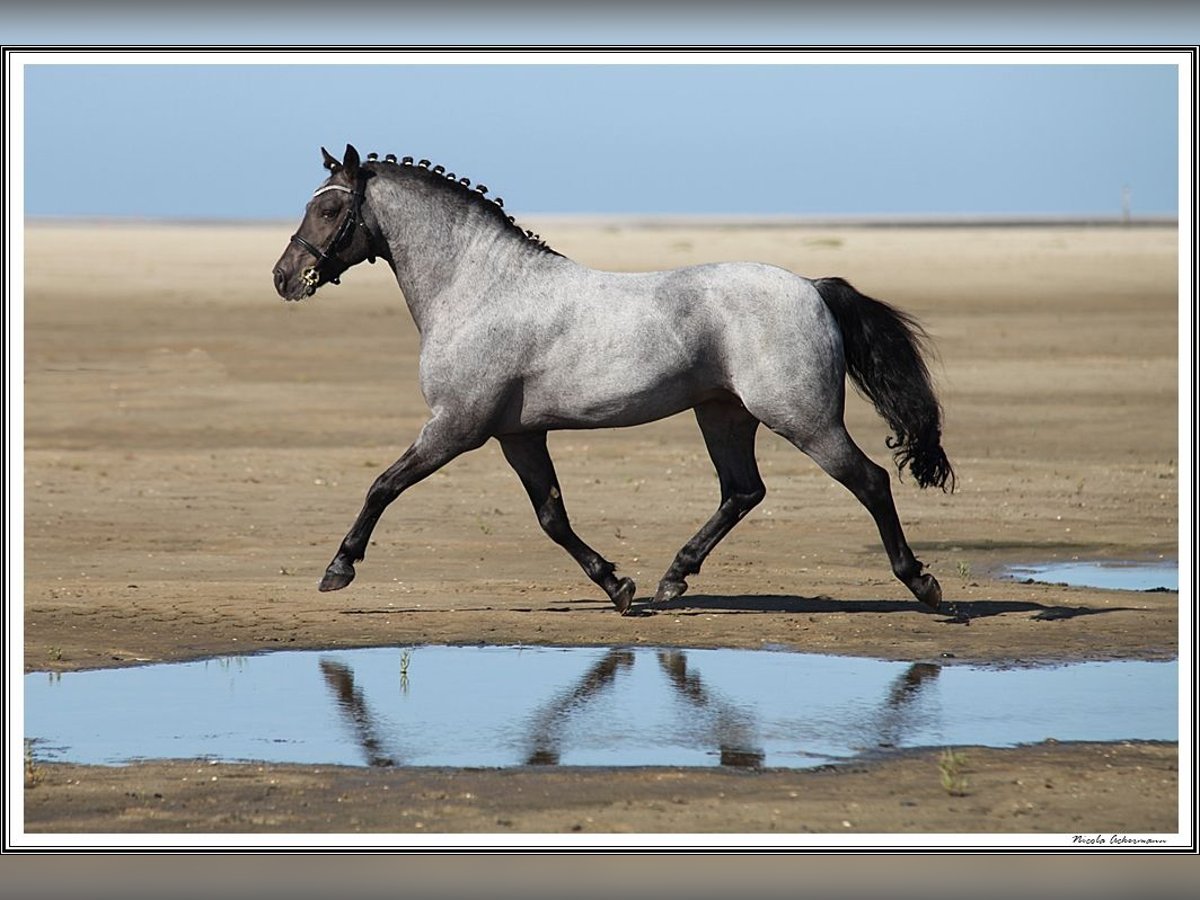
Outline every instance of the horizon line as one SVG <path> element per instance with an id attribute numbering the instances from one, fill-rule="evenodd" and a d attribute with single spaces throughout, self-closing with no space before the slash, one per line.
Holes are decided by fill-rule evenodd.
<path id="1" fill-rule="evenodd" d="M 635 213 L 529 212 L 518 216 L 523 221 L 575 225 L 620 226 L 651 229 L 681 227 L 1051 227 L 1179 226 L 1179 215 L 1169 213 L 1134 215 L 1117 213 L 1099 214 L 1015 213 L 898 213 L 829 214 L 763 213 Z M 296 220 L 290 217 L 151 216 L 88 214 L 41 214 L 24 216 L 24 225 L 160 225 L 170 227 L 208 226 L 291 226 Z"/>

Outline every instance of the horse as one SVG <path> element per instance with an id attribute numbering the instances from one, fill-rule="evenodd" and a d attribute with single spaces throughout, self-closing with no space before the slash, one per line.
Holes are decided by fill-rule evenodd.
<path id="1" fill-rule="evenodd" d="M 637 585 L 573 531 L 547 444 L 549 430 L 634 426 L 692 409 L 720 483 L 718 510 L 679 551 L 661 579 L 647 612 L 682 595 L 712 550 L 766 495 L 753 448 L 760 423 L 788 440 L 852 493 L 874 519 L 893 573 L 925 608 L 937 611 L 943 598 L 939 582 L 911 552 L 894 505 L 888 473 L 857 446 L 843 425 L 846 377 L 874 406 L 893 432 L 886 442 L 899 473 L 907 469 L 920 487 L 954 491 L 954 472 L 942 445 L 942 412 L 926 363 L 928 335 L 912 315 L 867 296 L 839 277 L 807 279 L 780 267 L 750 262 L 704 264 L 664 271 L 619 273 L 590 269 L 560 254 L 505 212 L 502 199 L 425 159 L 367 156 L 348 144 L 341 160 L 320 148 L 327 176 L 308 200 L 302 221 L 272 270 L 275 290 L 286 301 L 301 301 L 364 260 L 382 259 L 391 267 L 420 335 L 419 383 L 431 414 L 408 449 L 372 482 L 360 511 L 318 584 L 321 591 L 341 590 L 352 582 L 378 520 L 396 497 L 454 459 L 494 438 L 519 478 L 547 536 L 568 552 L 623 616 L 630 614 Z"/>

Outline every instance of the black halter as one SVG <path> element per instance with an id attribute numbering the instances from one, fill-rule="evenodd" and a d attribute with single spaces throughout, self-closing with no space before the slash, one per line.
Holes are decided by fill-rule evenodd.
<path id="1" fill-rule="evenodd" d="M 355 230 L 360 227 L 366 232 L 368 244 L 367 258 L 370 263 L 374 263 L 376 258 L 374 233 L 364 218 L 365 178 L 360 174 L 353 190 L 341 185 L 327 185 L 314 192 L 314 197 L 328 190 L 337 190 L 351 194 L 351 204 L 332 237 L 324 249 L 320 249 L 297 233 L 289 239 L 314 257 L 316 262 L 302 272 L 301 276 L 310 287 L 315 287 L 320 280 L 322 268 L 329 262 L 341 263 L 335 255 L 352 241 Z M 340 284 L 339 273 L 328 278 L 329 283 Z"/>

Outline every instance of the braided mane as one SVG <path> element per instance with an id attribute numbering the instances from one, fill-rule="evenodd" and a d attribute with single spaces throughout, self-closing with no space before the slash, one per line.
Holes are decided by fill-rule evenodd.
<path id="1" fill-rule="evenodd" d="M 423 178 L 437 189 L 444 189 L 464 198 L 528 243 L 543 252 L 559 256 L 563 255 L 552 249 L 539 235 L 517 225 L 513 217 L 504 211 L 502 197 L 487 197 L 488 189 L 486 185 L 477 184 L 472 188 L 470 178 L 456 176 L 455 172 L 447 172 L 444 166 L 431 164 L 430 160 L 422 159 L 414 163 L 413 157 L 407 155 L 399 160 L 394 154 L 388 154 L 380 161 L 378 153 L 368 153 L 366 162 L 380 171 L 386 171 L 386 167 L 393 166 L 404 168 Z"/>

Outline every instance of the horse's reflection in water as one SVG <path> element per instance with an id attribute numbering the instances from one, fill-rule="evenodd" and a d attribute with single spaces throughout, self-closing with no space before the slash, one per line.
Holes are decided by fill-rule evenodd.
<path id="1" fill-rule="evenodd" d="M 658 651 L 657 658 L 661 668 L 680 695 L 689 705 L 708 716 L 706 743 L 718 749 L 722 765 L 759 767 L 764 759 L 764 752 L 754 745 L 753 726 L 744 714 L 706 691 L 697 673 L 688 671 L 686 656 L 682 651 Z M 627 650 L 611 650 L 589 670 L 572 689 L 564 692 L 539 711 L 532 721 L 530 749 L 525 759 L 527 765 L 556 765 L 560 762 L 565 733 L 572 719 L 582 714 L 585 706 L 612 687 L 620 670 L 631 668 L 635 661 L 634 652 Z"/>
<path id="2" fill-rule="evenodd" d="M 750 713 L 733 705 L 705 686 L 700 674 L 689 667 L 686 653 L 678 650 L 660 650 L 655 654 L 658 664 L 677 694 L 696 714 L 699 726 L 691 730 L 703 746 L 715 748 L 722 766 L 755 768 L 763 765 L 766 756 L 756 735 L 756 725 Z M 619 671 L 632 667 L 636 658 L 630 650 L 613 650 L 591 668 L 573 689 L 563 693 L 535 716 L 532 732 L 532 749 L 525 759 L 528 765 L 554 765 L 560 762 L 564 734 L 571 719 L 582 714 L 586 703 L 611 688 Z M 869 726 L 875 737 L 870 743 L 882 748 L 900 746 L 904 732 L 910 727 L 916 702 L 924 687 L 937 678 L 942 668 L 936 664 L 916 663 L 904 671 L 891 685 L 887 698 Z"/>
<path id="3" fill-rule="evenodd" d="M 572 717 L 590 701 L 607 691 L 614 684 L 618 671 L 633 667 L 634 655 L 631 650 L 612 649 L 590 668 L 573 688 L 562 693 L 538 712 L 531 722 L 531 749 L 524 758 L 527 765 L 557 765 L 560 760 L 560 750 L 563 730 Z"/>
<path id="4" fill-rule="evenodd" d="M 675 650 L 664 650 L 657 653 L 659 665 L 679 694 L 695 709 L 709 714 L 711 743 L 717 745 L 722 766 L 757 767 L 762 765 L 765 755 L 761 748 L 755 746 L 754 727 L 746 713 L 711 695 L 704 687 L 698 673 L 688 670 L 686 654 Z"/>
<path id="5" fill-rule="evenodd" d="M 689 667 L 686 652 L 678 650 L 658 650 L 655 655 L 658 667 L 691 714 L 684 732 L 690 746 L 712 747 L 723 766 L 753 768 L 762 767 L 766 758 L 753 714 L 729 702 L 704 684 L 699 672 Z M 633 668 L 639 654 L 629 649 L 611 649 L 589 667 L 576 682 L 538 710 L 529 720 L 527 748 L 522 757 L 525 766 L 559 765 L 565 749 L 569 749 L 572 724 L 587 715 L 589 705 L 615 688 L 620 674 Z M 384 735 L 354 679 L 352 668 L 325 658 L 319 664 L 323 676 L 334 695 L 344 721 L 349 725 L 368 765 L 386 767 L 405 764 L 399 755 L 384 751 Z M 941 666 L 916 662 L 894 680 L 880 709 L 866 721 L 867 743 L 880 749 L 901 746 L 903 735 L 913 724 L 916 702 L 928 684 L 938 677 Z"/>
<path id="6" fill-rule="evenodd" d="M 351 726 L 358 744 L 362 749 L 368 765 L 375 767 L 391 767 L 398 763 L 381 749 L 383 744 L 375 718 L 370 711 L 361 690 L 355 687 L 353 671 L 347 666 L 333 660 L 321 659 L 319 666 L 326 683 L 332 690 L 344 719 Z"/>
<path id="7" fill-rule="evenodd" d="M 930 683 L 937 679 L 941 671 L 941 665 L 929 663 L 914 663 L 892 682 L 886 702 L 876 717 L 873 727 L 876 733 L 875 745 L 881 749 L 902 746 L 904 734 L 914 726 L 916 717 L 915 704 Z"/>

